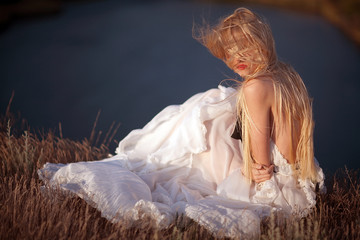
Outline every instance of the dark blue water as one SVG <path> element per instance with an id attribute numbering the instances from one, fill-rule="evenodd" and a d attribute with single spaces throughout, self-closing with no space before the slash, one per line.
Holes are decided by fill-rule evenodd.
<path id="1" fill-rule="evenodd" d="M 217 86 L 221 80 L 235 75 L 223 63 L 210 55 L 207 50 L 194 40 L 191 32 L 193 21 L 201 22 L 202 16 L 211 21 L 229 13 L 237 7 L 229 5 L 209 5 L 184 2 L 162 2 L 135 4 L 122 4 L 115 0 L 89 3 L 67 4 L 61 14 L 46 18 L 18 22 L 0 35 L 0 77 L 1 81 L 0 100 L 1 111 L 4 112 L 12 91 L 16 91 L 12 107 L 13 112 L 20 111 L 33 128 L 56 128 L 61 121 L 64 137 L 75 139 L 89 137 L 98 109 L 102 111 L 98 126 L 99 130 L 107 131 L 112 121 L 121 122 L 121 126 L 115 139 L 120 140 L 132 129 L 142 127 L 158 112 L 167 105 L 181 103 L 194 94 Z M 293 65 L 303 78 L 314 100 L 314 114 L 316 123 L 315 136 L 315 149 L 317 158 L 326 171 L 333 171 L 346 165 L 350 168 L 360 168 L 360 129 L 359 125 L 360 121 L 360 54 L 357 48 L 335 28 L 319 17 L 269 8 L 251 7 L 256 11 L 267 18 L 272 27 L 280 57 Z"/>

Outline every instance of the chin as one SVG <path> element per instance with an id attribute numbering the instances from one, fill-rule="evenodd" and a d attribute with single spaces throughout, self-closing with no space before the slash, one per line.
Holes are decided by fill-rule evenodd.
<path id="1" fill-rule="evenodd" d="M 243 77 L 247 76 L 247 74 L 240 72 L 236 72 L 240 77 L 245 78 Z"/>

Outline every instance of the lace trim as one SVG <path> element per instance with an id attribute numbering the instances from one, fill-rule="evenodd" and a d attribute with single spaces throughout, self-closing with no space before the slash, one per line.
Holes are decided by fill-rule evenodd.
<path id="1" fill-rule="evenodd" d="M 309 214 L 311 210 L 316 204 L 316 196 L 315 191 L 316 185 L 309 179 L 304 180 L 299 178 L 298 177 L 297 181 L 304 193 L 308 202 L 307 207 L 303 209 L 301 209 L 298 207 L 293 208 L 293 214 L 297 216 L 304 217 Z M 280 157 L 274 157 L 274 163 L 277 167 L 278 173 L 285 175 L 293 175 L 293 171 L 292 167 L 281 153 L 276 145 L 272 141 L 272 147 L 274 148 L 275 152 Z M 324 185 L 324 175 L 322 170 L 319 166 L 319 163 L 314 158 L 317 171 L 317 177 L 316 181 L 319 185 L 319 190 L 322 192 L 326 192 L 326 188 Z"/>
<path id="2" fill-rule="evenodd" d="M 129 210 L 127 214 L 127 218 L 133 220 L 140 220 L 145 218 L 148 217 L 153 220 L 153 224 L 157 227 L 161 229 L 169 226 L 171 222 L 174 218 L 175 217 L 169 213 L 172 211 L 169 211 L 161 212 L 160 209 L 156 206 L 154 202 L 152 202 L 144 200 L 139 200 L 132 209 Z"/>

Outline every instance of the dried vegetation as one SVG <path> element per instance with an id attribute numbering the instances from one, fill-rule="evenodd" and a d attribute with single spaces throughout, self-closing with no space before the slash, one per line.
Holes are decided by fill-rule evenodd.
<path id="1" fill-rule="evenodd" d="M 94 137 L 79 142 L 57 137 L 53 131 L 45 133 L 36 133 L 26 126 L 24 121 L 16 122 L 7 109 L 6 115 L 0 118 L 0 239 L 214 239 L 208 231 L 189 219 L 181 216 L 177 217 L 170 227 L 164 230 L 154 229 L 151 225 L 149 219 L 144 219 L 134 227 L 129 229 L 122 227 L 121 223 L 113 224 L 102 217 L 98 211 L 87 204 L 81 199 L 67 196 L 62 196 L 55 199 L 41 192 L 41 183 L 35 171 L 47 162 L 65 163 L 70 162 L 87 161 L 105 158 L 108 154 L 108 149 L 104 142 L 95 146 L 91 142 Z M 327 182 L 328 194 L 318 195 L 318 203 L 313 212 L 306 218 L 296 221 L 292 219 L 280 222 L 274 215 L 262 222 L 260 239 L 360 239 L 360 187 L 358 171 L 339 170 L 335 176 L 327 176 L 332 180 Z M 108 138 L 106 142 L 110 142 Z"/>

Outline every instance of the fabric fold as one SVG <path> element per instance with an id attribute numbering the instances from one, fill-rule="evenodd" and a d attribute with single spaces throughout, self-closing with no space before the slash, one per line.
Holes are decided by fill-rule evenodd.
<path id="1" fill-rule="evenodd" d="M 77 195 L 99 210 L 105 218 L 115 222 L 124 220 L 132 222 L 147 216 L 154 220 L 154 224 L 159 227 L 166 227 L 172 222 L 177 214 L 183 214 L 193 219 L 218 236 L 237 237 L 255 237 L 259 235 L 261 219 L 273 212 L 280 212 L 288 216 L 305 216 L 315 205 L 315 183 L 294 178 L 291 166 L 278 150 L 275 144 L 271 142 L 271 156 L 276 170 L 271 179 L 260 184 L 251 183 L 241 174 L 242 162 L 242 142 L 231 137 L 236 121 L 236 89 L 220 86 L 218 88 L 194 95 L 181 105 L 168 106 L 158 114 L 143 128 L 131 131 L 119 144 L 115 156 L 99 161 L 65 164 L 46 164 L 38 172 L 39 176 L 45 183 L 47 187 L 59 188 Z M 319 188 L 324 189 L 324 176 L 316 160 Z"/>

